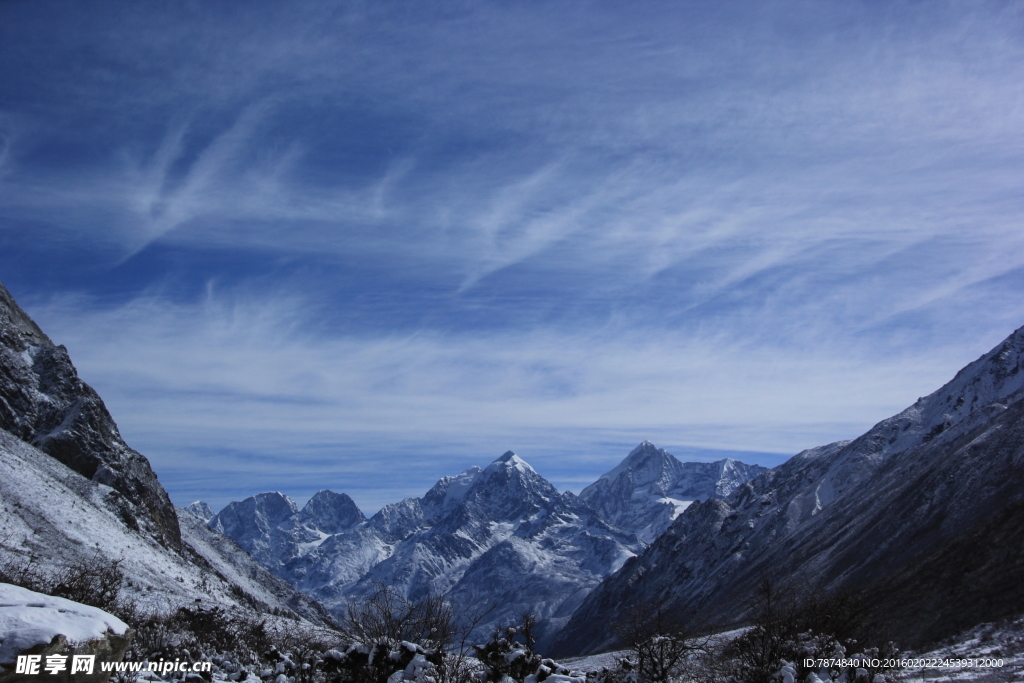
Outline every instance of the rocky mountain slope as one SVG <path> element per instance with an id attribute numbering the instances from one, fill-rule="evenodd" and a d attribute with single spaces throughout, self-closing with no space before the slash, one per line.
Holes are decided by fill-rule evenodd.
<path id="1" fill-rule="evenodd" d="M 181 541 L 174 507 L 145 458 L 125 444 L 102 401 L 93 389 L 80 380 L 64 346 L 56 346 L 23 311 L 0 283 L 0 428 L 43 451 L 86 478 L 111 487 L 111 503 L 127 526 L 141 530 L 169 548 L 180 549 Z"/>
<path id="2" fill-rule="evenodd" d="M 98 563 L 109 566 L 116 561 L 125 578 L 121 593 L 145 611 L 170 611 L 179 606 L 196 604 L 300 615 L 322 623 L 325 614 L 319 606 L 270 573 L 238 547 L 236 543 L 208 528 L 204 521 L 180 510 L 180 550 L 170 550 L 146 533 L 125 526 L 117 498 L 112 488 L 89 480 L 30 445 L 0 429 L 0 520 L 3 531 L 0 537 L 0 563 L 32 563 L 43 572 Z"/>
<path id="3" fill-rule="evenodd" d="M 607 626 L 630 604 L 656 600 L 700 626 L 742 624 L 760 579 L 767 576 L 782 584 L 823 595 L 840 588 L 861 591 L 876 629 L 911 645 L 949 635 L 959 629 L 1024 611 L 1024 590 L 1019 579 L 1024 573 L 1024 379 L 1024 327 L 934 393 L 874 427 L 858 439 L 808 450 L 736 489 L 728 498 L 692 504 L 642 555 L 631 560 L 590 595 L 558 637 L 555 653 L 593 652 L 612 645 L 614 639 Z"/>
<path id="4" fill-rule="evenodd" d="M 251 613 L 289 615 L 324 624 L 326 614 L 318 604 L 270 574 L 229 539 L 207 527 L 204 520 L 174 508 L 145 457 L 126 445 L 98 395 L 79 379 L 64 347 L 54 345 L 0 286 L 0 568 L 30 566 L 33 571 L 50 572 L 93 565 L 110 566 L 116 563 L 124 576 L 121 595 L 138 605 L 143 612 L 167 611 L 183 605 L 219 606 Z"/>
<path id="5" fill-rule="evenodd" d="M 766 468 L 729 459 L 709 463 L 691 462 L 683 463 L 665 450 L 645 441 L 638 446 L 615 468 L 581 491 L 580 497 L 608 521 L 625 530 L 635 533 L 642 542 L 649 544 L 667 529 L 675 517 L 694 501 L 725 497 L 741 484 L 764 472 Z"/>

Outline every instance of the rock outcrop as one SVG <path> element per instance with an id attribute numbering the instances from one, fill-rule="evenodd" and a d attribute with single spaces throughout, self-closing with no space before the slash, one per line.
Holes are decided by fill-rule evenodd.
<path id="1" fill-rule="evenodd" d="M 55 345 L 16 303 L 0 283 L 0 428 L 41 450 L 87 478 L 108 486 L 113 490 L 110 503 L 115 506 L 127 527 L 142 530 L 169 548 L 180 550 L 181 542 L 175 509 L 146 458 L 128 446 L 122 439 L 112 418 L 97 393 L 79 378 L 64 346 Z"/>
<path id="2" fill-rule="evenodd" d="M 229 539 L 207 527 L 205 520 L 184 511 L 176 511 L 145 458 L 125 444 L 97 394 L 79 379 L 63 347 L 55 346 L 0 285 L 0 569 L 23 585 L 46 586 L 52 577 L 83 569 L 120 572 L 120 599 L 134 604 L 141 614 L 172 612 L 179 607 L 200 604 L 248 614 L 323 624 L 330 620 L 321 606 L 267 571 Z"/>
<path id="3" fill-rule="evenodd" d="M 131 629 L 119 619 L 99 609 L 61 598 L 50 596 L 7 584 L 0 585 L 0 683 L 35 683 L 41 679 L 63 683 L 101 683 L 111 676 L 101 671 L 100 662 L 118 662 L 122 660 L 132 637 Z M 18 672 L 16 665 L 18 656 L 38 656 L 36 673 Z M 75 656 L 91 657 L 90 673 L 83 670 L 72 673 Z M 52 662 L 54 668 L 47 672 L 46 665 Z"/>

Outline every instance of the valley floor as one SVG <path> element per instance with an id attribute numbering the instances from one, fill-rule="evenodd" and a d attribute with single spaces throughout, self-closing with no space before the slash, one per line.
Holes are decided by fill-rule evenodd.
<path id="1" fill-rule="evenodd" d="M 945 682 L 968 683 L 1024 683 L 1024 615 L 1012 622 L 996 624 L 982 624 L 936 648 L 925 652 L 904 653 L 906 658 L 920 660 L 937 660 L 944 664 L 949 660 L 972 661 L 974 665 L 926 667 L 909 667 L 900 672 L 899 679 L 902 683 L 941 683 Z M 563 659 L 559 662 L 574 671 L 587 672 L 599 672 L 603 669 L 614 670 L 621 659 L 629 656 L 629 650 L 619 650 L 587 656 Z M 979 666 L 990 660 L 1001 661 L 1001 666 Z M 735 637 L 742 631 L 733 631 L 722 635 L 726 637 Z"/>
<path id="2" fill-rule="evenodd" d="M 946 681 L 973 681 L 989 683 L 1024 683 L 1024 616 L 1012 622 L 997 624 L 981 624 L 937 649 L 913 656 L 918 659 L 955 660 L 972 660 L 976 664 L 986 660 L 1002 660 L 1002 666 L 983 668 L 969 666 L 907 669 L 902 673 L 902 680 L 908 683 L 926 683 Z"/>

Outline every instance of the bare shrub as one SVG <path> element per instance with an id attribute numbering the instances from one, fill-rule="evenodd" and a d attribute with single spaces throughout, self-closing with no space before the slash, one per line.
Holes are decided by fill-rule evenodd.
<path id="1" fill-rule="evenodd" d="M 864 615 L 868 612 L 866 602 L 862 597 L 850 592 L 828 593 L 781 588 L 768 578 L 762 578 L 757 595 L 752 603 L 753 626 L 726 647 L 724 654 L 734 679 L 749 683 L 771 683 L 779 679 L 780 672 L 785 667 L 797 681 L 807 680 L 816 669 L 804 666 L 804 660 L 833 659 L 888 659 L 899 652 L 893 643 L 880 644 L 860 643 L 856 637 L 863 636 Z M 827 672 L 833 679 L 843 677 L 852 683 L 875 681 L 880 674 L 886 680 L 893 680 L 889 668 L 864 666 L 857 668 L 837 669 Z"/>
<path id="2" fill-rule="evenodd" d="M 0 582 L 13 584 L 33 591 L 67 599 L 109 611 L 116 607 L 123 580 L 123 573 L 120 568 L 120 560 L 111 561 L 100 556 L 81 558 L 75 562 L 48 568 L 41 565 L 36 557 L 11 554 L 0 565 Z"/>
<path id="3" fill-rule="evenodd" d="M 385 643 L 394 647 L 403 641 L 414 642 L 428 649 L 445 649 L 452 644 L 458 633 L 453 607 L 441 597 L 432 595 L 416 601 L 409 600 L 390 587 L 379 583 L 375 590 L 365 601 L 349 603 L 341 626 L 342 632 L 351 640 L 366 644 Z"/>
<path id="4" fill-rule="evenodd" d="M 652 601 L 645 601 L 633 605 L 626 609 L 623 618 L 612 626 L 618 638 L 631 651 L 632 659 L 625 664 L 637 679 L 657 683 L 667 683 L 675 681 L 705 680 L 702 656 L 710 653 L 710 637 L 699 636 L 683 622 L 679 615 L 667 609 L 663 603 Z"/>
<path id="5" fill-rule="evenodd" d="M 438 595 L 431 595 L 419 600 L 409 600 L 388 585 L 378 584 L 372 594 L 363 601 L 350 603 L 342 620 L 341 629 L 347 644 L 341 649 L 327 653 L 323 666 L 333 676 L 332 680 L 347 683 L 385 683 L 397 672 L 410 675 L 410 671 L 420 671 L 420 676 L 429 678 L 437 683 L 467 683 L 476 669 L 465 642 L 469 634 L 486 612 L 474 618 L 459 619 L 450 602 Z"/>
<path id="6" fill-rule="evenodd" d="M 541 656 L 534 651 L 536 616 L 531 613 L 523 613 L 519 623 L 495 627 L 489 640 L 486 644 L 474 646 L 476 656 L 483 665 L 486 680 L 495 683 L 499 683 L 507 677 L 521 682 L 528 676 L 534 674 L 542 662 Z"/>
<path id="7" fill-rule="evenodd" d="M 294 683 L 314 683 L 325 680 L 327 676 L 323 673 L 324 653 L 329 651 L 331 643 L 325 638 L 323 633 L 308 629 L 299 629 L 290 631 L 278 638 L 274 647 L 264 653 L 264 657 L 274 663 L 282 663 L 284 668 L 291 676 Z"/>
<path id="8" fill-rule="evenodd" d="M 121 560 L 108 561 L 98 558 L 93 558 L 79 563 L 61 568 L 54 572 L 49 579 L 50 587 L 49 594 L 100 608 L 109 611 L 116 605 L 123 580 L 123 573 L 120 569 Z"/>

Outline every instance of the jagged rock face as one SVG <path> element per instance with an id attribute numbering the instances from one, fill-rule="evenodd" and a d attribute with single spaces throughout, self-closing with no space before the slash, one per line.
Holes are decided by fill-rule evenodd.
<path id="1" fill-rule="evenodd" d="M 862 590 L 881 601 L 871 610 L 878 629 L 909 644 L 943 636 L 983 620 L 995 620 L 1024 608 L 1024 590 L 1002 590 L 1020 584 L 1022 520 L 1011 512 L 1024 506 L 1024 327 L 992 351 L 962 370 L 950 383 L 892 418 L 882 421 L 858 439 L 808 450 L 736 489 L 728 498 L 694 504 L 678 517 L 666 533 L 590 595 L 557 639 L 555 654 L 595 651 L 614 645 L 606 624 L 615 620 L 625 606 L 643 600 L 657 600 L 696 623 L 725 625 L 742 623 L 762 575 L 820 593 L 840 588 Z M 985 534 L 1012 542 L 1012 550 L 987 549 L 976 558 L 962 558 L 957 549 L 974 548 Z"/>
<path id="2" fill-rule="evenodd" d="M 328 534 L 336 534 L 351 528 L 365 521 L 365 517 L 354 502 L 348 495 L 327 490 L 321 490 L 312 497 L 300 512 L 299 521 L 301 525 L 308 526 Z"/>
<path id="3" fill-rule="evenodd" d="M 766 468 L 729 459 L 709 463 L 681 462 L 665 450 L 645 441 L 632 451 L 624 461 L 582 491 L 580 497 L 609 521 L 621 528 L 634 532 L 642 542 L 649 544 L 664 532 L 675 518 L 692 502 L 725 497 L 741 484 L 764 472 Z"/>
<path id="4" fill-rule="evenodd" d="M 330 623 L 321 606 L 266 570 L 229 539 L 209 528 L 204 520 L 182 510 L 180 519 L 145 458 L 126 446 L 98 396 L 78 378 L 63 347 L 55 347 L 0 285 L 0 563 L 20 567 L 26 561 L 45 575 L 75 567 L 109 567 L 115 563 L 123 574 L 121 598 L 136 605 L 141 613 L 170 613 L 180 606 L 194 606 L 197 602 L 252 615 L 300 615 L 313 624 Z M 14 641 L 0 637 L 0 647 Z"/>
<path id="5" fill-rule="evenodd" d="M 88 478 L 111 487 L 123 520 L 129 527 L 143 530 L 167 546 L 180 550 L 181 542 L 175 509 L 145 457 L 126 445 L 102 401 L 93 389 L 79 379 L 64 346 L 55 346 L 18 305 L 0 284 L 0 428 L 31 444 Z"/>
<path id="6" fill-rule="evenodd" d="M 285 495 L 278 492 L 261 493 L 239 502 L 232 502 L 208 521 L 211 527 L 234 540 L 254 558 L 282 578 L 290 578 L 285 565 L 299 555 L 303 545 L 324 540 L 328 536 L 364 522 L 365 518 L 348 495 L 320 490 L 300 512 L 294 502 Z"/>

